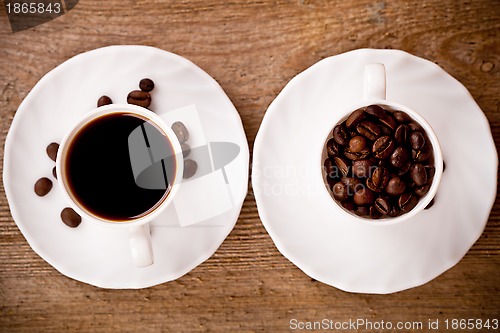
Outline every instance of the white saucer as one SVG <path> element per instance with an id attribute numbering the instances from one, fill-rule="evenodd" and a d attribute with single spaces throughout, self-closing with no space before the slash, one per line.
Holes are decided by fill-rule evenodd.
<path id="1" fill-rule="evenodd" d="M 261 220 L 281 253 L 312 278 L 346 291 L 370 293 L 391 293 L 424 284 L 453 266 L 464 256 L 483 231 L 496 196 L 498 158 L 487 119 L 464 86 L 435 64 L 401 51 L 361 49 L 324 59 L 293 78 L 268 108 L 255 141 L 253 160 L 252 183 Z M 420 113 L 432 126 L 440 140 L 446 167 L 433 207 L 402 223 L 385 226 L 356 223 L 343 219 L 328 193 L 320 176 L 322 162 L 320 158 L 326 133 L 333 127 L 336 109 L 362 100 L 364 66 L 368 63 L 384 63 L 387 73 L 387 99 L 404 104 Z"/>
<path id="2" fill-rule="evenodd" d="M 111 46 L 83 53 L 65 62 L 47 74 L 38 82 L 19 107 L 6 140 L 4 160 L 4 185 L 13 218 L 34 251 L 63 274 L 74 279 L 104 288 L 142 288 L 173 280 L 185 274 L 210 257 L 220 245 L 235 225 L 247 192 L 249 159 L 248 145 L 239 115 L 229 99 L 215 80 L 191 62 L 177 55 L 151 47 L 139 46 Z M 104 228 L 85 222 L 75 229 L 70 228 L 62 223 L 59 216 L 62 209 L 68 206 L 54 179 L 54 187 L 47 196 L 40 198 L 33 191 L 34 184 L 39 177 L 50 177 L 55 163 L 47 157 L 45 150 L 50 141 L 60 142 L 66 130 L 86 112 L 95 108 L 97 100 L 101 95 L 109 95 L 115 103 L 125 103 L 128 92 L 138 89 L 138 82 L 146 76 L 156 82 L 151 109 L 159 113 L 189 105 L 196 104 L 207 142 L 232 142 L 240 147 L 239 156 L 225 167 L 234 203 L 233 208 L 225 213 L 192 226 L 180 227 L 174 209 L 170 207 L 151 225 L 155 264 L 145 268 L 134 268 L 128 244 L 128 231 Z M 200 192 L 210 196 L 210 188 L 200 188 Z M 195 201 L 191 204 L 195 208 L 199 203 Z"/>

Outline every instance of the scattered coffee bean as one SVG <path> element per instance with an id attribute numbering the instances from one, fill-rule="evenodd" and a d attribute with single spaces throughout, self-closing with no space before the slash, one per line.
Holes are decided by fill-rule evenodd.
<path id="1" fill-rule="evenodd" d="M 360 216 L 368 218 L 395 217 L 411 211 L 417 204 L 420 198 L 428 193 L 435 171 L 432 145 L 422 127 L 403 111 L 385 110 L 381 105 L 371 105 L 352 112 L 345 120 L 334 127 L 331 138 L 326 142 L 326 150 L 328 157 L 324 162 L 327 183 L 335 200 L 341 203 L 344 208 Z"/>
<path id="2" fill-rule="evenodd" d="M 53 184 L 51 180 L 45 177 L 44 177 L 37 180 L 34 186 L 34 190 L 37 195 L 41 197 L 44 196 L 49 193 L 53 186 Z"/>
<path id="3" fill-rule="evenodd" d="M 127 97 L 127 103 L 137 105 L 146 108 L 150 105 L 151 101 L 151 95 L 147 92 L 140 90 L 135 90 L 131 92 L 130 92 Z"/>
<path id="4" fill-rule="evenodd" d="M 197 169 L 197 164 L 194 160 L 190 159 L 185 159 L 184 162 L 184 167 L 183 178 L 186 179 L 191 178 L 196 173 Z"/>
<path id="5" fill-rule="evenodd" d="M 59 144 L 54 142 L 52 142 L 47 146 L 46 151 L 47 154 L 51 160 L 56 161 L 58 149 L 59 149 Z"/>
<path id="6" fill-rule="evenodd" d="M 55 179 L 57 179 L 57 175 L 56 168 L 55 165 L 52 170 L 52 174 Z"/>
<path id="7" fill-rule="evenodd" d="M 183 123 L 179 121 L 174 123 L 173 123 L 171 127 L 174 133 L 177 137 L 180 143 L 182 143 L 186 142 L 189 138 L 189 133 L 187 129 Z"/>
<path id="8" fill-rule="evenodd" d="M 151 79 L 147 78 L 143 78 L 145 79 L 140 80 L 139 85 L 140 89 L 145 92 L 149 92 L 153 90 L 154 88 L 154 83 Z"/>
<path id="9" fill-rule="evenodd" d="M 190 154 L 191 150 L 190 146 L 186 143 L 181 143 L 181 147 L 183 156 L 185 158 Z"/>
<path id="10" fill-rule="evenodd" d="M 80 215 L 77 213 L 71 208 L 67 207 L 62 210 L 60 215 L 61 219 L 68 227 L 75 228 L 79 226 L 82 220 Z"/>
<path id="11" fill-rule="evenodd" d="M 100 107 L 106 105 L 112 104 L 113 103 L 110 97 L 104 95 L 100 97 L 97 102 L 97 106 Z"/>

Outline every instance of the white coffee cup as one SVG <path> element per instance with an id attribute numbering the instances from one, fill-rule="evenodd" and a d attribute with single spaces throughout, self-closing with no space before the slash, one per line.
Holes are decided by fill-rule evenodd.
<path id="1" fill-rule="evenodd" d="M 183 170 L 182 150 L 179 142 L 172 130 L 159 116 L 148 110 L 139 106 L 128 104 L 112 104 L 97 108 L 87 113 L 68 130 L 60 145 L 56 161 L 56 169 L 58 182 L 63 193 L 70 205 L 82 218 L 83 223 L 92 223 L 102 227 L 113 228 L 124 228 L 129 230 L 129 243 L 133 261 L 137 267 L 150 266 L 154 261 L 154 256 L 151 241 L 149 222 L 158 217 L 172 202 L 182 180 Z M 77 199 L 68 182 L 67 163 L 68 152 L 72 145 L 75 138 L 86 125 L 99 118 L 115 114 L 125 114 L 123 113 L 141 118 L 147 123 L 159 130 L 158 132 L 165 136 L 173 150 L 172 156 L 163 156 L 175 165 L 174 174 L 169 177 L 167 193 L 155 206 L 143 214 L 125 221 L 116 221 L 106 217 L 100 216 L 93 212 Z M 138 173 L 143 172 L 154 161 L 139 161 L 137 156 L 153 156 L 150 151 L 134 156 L 130 156 L 132 167 Z M 137 162 L 141 165 L 136 168 Z M 145 131 L 143 136 L 147 136 Z"/>
<path id="2" fill-rule="evenodd" d="M 412 109 L 399 103 L 387 100 L 386 97 L 386 73 L 385 66 L 380 63 L 371 63 L 364 66 L 364 85 L 363 100 L 350 106 L 338 113 L 338 118 L 333 124 L 334 126 L 345 121 L 352 112 L 363 107 L 376 104 L 381 106 L 385 109 L 391 111 L 402 111 L 409 115 L 416 123 L 422 127 L 431 143 L 433 151 L 435 173 L 431 183 L 429 191 L 421 198 L 418 203 L 412 210 L 397 217 L 389 217 L 377 220 L 360 217 L 345 208 L 333 198 L 333 195 L 326 180 L 326 174 L 323 165 L 323 161 L 327 158 L 326 145 L 322 152 L 321 163 L 321 167 L 326 188 L 332 198 L 332 204 L 336 209 L 341 210 L 343 215 L 347 218 L 357 222 L 381 225 L 395 224 L 409 219 L 425 209 L 430 202 L 435 196 L 438 189 L 443 171 L 443 158 L 438 138 L 430 125 L 419 113 Z M 329 131 L 324 142 L 327 142 L 331 135 L 331 131 Z"/>

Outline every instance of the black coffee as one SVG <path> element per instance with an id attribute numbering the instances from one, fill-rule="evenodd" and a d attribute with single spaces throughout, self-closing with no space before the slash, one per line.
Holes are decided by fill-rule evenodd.
<path id="1" fill-rule="evenodd" d="M 171 187 L 168 175 L 175 175 L 175 163 L 159 163 L 162 186 L 158 186 L 154 189 L 138 185 L 136 168 L 131 154 L 138 156 L 146 156 L 142 159 L 146 165 L 154 163 L 148 159 L 151 154 L 145 128 L 156 138 L 160 138 L 160 142 L 156 141 L 155 145 L 164 151 L 162 156 L 173 156 L 173 148 L 171 143 L 165 135 L 157 128 L 136 115 L 124 112 L 107 115 L 93 120 L 84 126 L 74 138 L 67 153 L 65 171 L 70 191 L 78 202 L 91 213 L 99 217 L 118 222 L 124 222 L 145 215 L 157 207 L 167 196 Z M 131 143 L 131 137 L 143 136 L 146 147 Z M 139 150 L 134 153 L 131 149 Z"/>

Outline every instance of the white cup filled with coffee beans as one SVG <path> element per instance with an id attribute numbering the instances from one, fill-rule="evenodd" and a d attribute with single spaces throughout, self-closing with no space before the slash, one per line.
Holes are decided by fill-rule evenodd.
<path id="1" fill-rule="evenodd" d="M 386 71 L 384 65 L 379 63 L 365 65 L 364 74 L 364 100 L 339 113 L 339 118 L 326 137 L 321 160 L 323 177 L 327 191 L 332 199 L 332 204 L 340 209 L 354 220 L 366 223 L 383 225 L 401 222 L 410 218 L 432 205 L 443 171 L 443 158 L 437 136 L 429 124 L 420 114 L 404 105 L 386 99 Z"/>
<path id="2" fill-rule="evenodd" d="M 64 137 L 59 147 L 56 160 L 57 179 L 61 189 L 74 211 L 80 215 L 83 222 L 88 222 L 111 228 L 124 228 L 129 230 L 130 248 L 134 264 L 138 267 L 150 266 L 154 261 L 149 223 L 156 218 L 171 204 L 183 177 L 184 164 L 181 145 L 172 129 L 156 114 L 138 105 L 128 104 L 107 104 L 99 107 L 88 113 L 74 124 Z"/>

